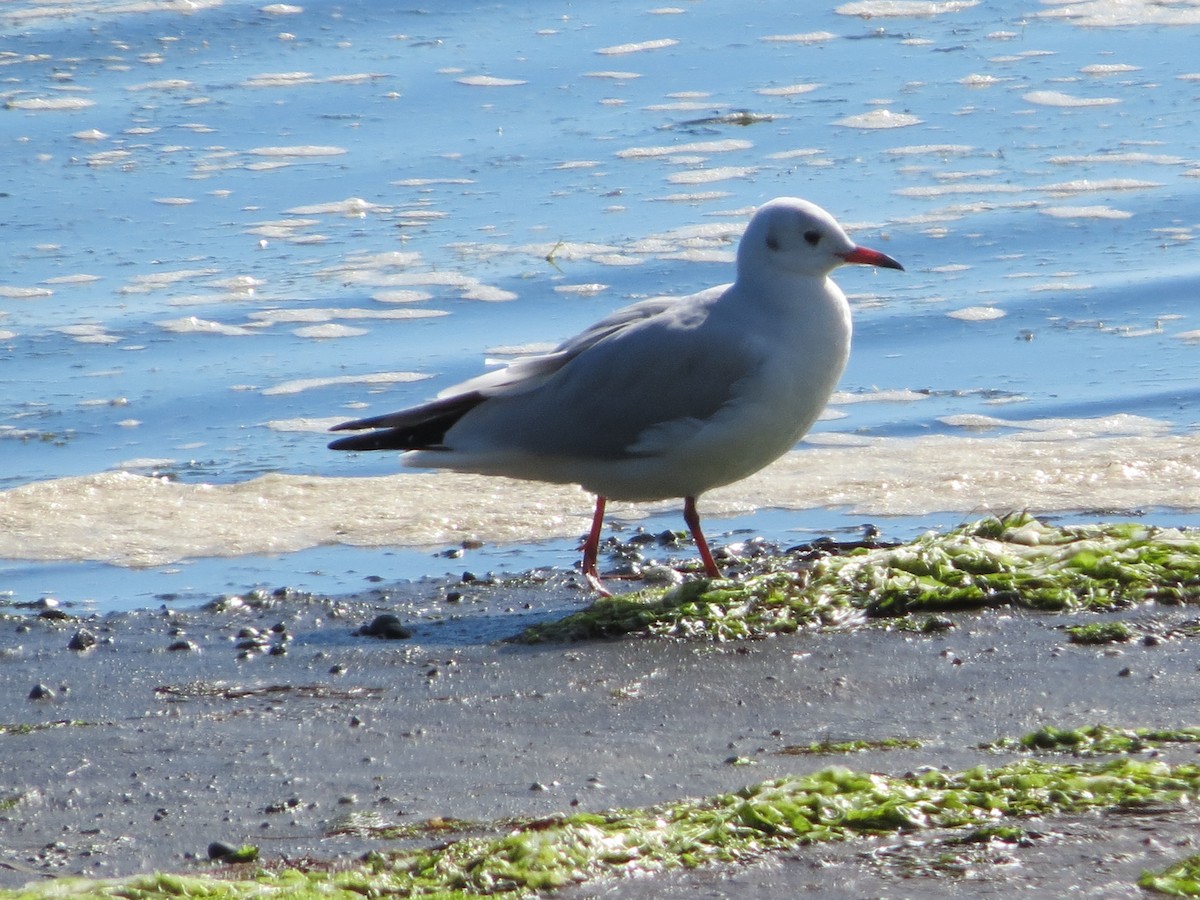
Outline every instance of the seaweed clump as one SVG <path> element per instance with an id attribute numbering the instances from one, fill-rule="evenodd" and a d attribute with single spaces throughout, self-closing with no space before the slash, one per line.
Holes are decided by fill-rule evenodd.
<path id="1" fill-rule="evenodd" d="M 943 534 L 929 533 L 901 546 L 857 547 L 844 554 L 799 559 L 780 557 L 772 570 L 743 580 L 696 580 L 665 592 L 649 590 L 603 600 L 561 620 L 533 627 L 515 639 L 527 642 L 605 638 L 632 633 L 718 640 L 744 639 L 817 628 L 824 629 L 856 626 L 871 618 L 900 617 L 917 612 L 933 614 L 1007 606 L 1046 611 L 1111 611 L 1150 601 L 1178 604 L 1200 600 L 1200 534 L 1137 524 L 1051 526 L 1025 513 L 987 518 Z M 1126 626 L 1110 626 L 1101 637 L 1110 641 L 1132 637 Z"/>
<path id="2" fill-rule="evenodd" d="M 253 873 L 227 872 L 228 878 L 155 874 L 106 881 L 64 879 L 23 889 L 22 897 L 163 897 L 180 895 L 231 898 L 285 896 L 349 898 L 387 894 L 467 898 L 555 889 L 600 878 L 642 876 L 675 869 L 752 860 L 771 853 L 820 842 L 947 828 L 975 829 L 966 838 L 980 841 L 979 827 L 991 829 L 1032 817 L 1094 809 L 1138 809 L 1153 805 L 1183 804 L 1200 796 L 1200 767 L 1122 758 L 1102 765 L 1058 764 L 1027 760 L 993 769 L 981 766 L 954 773 L 933 770 L 899 777 L 859 772 L 839 767 L 754 784 L 736 792 L 649 807 L 503 823 L 500 834 L 460 838 L 433 848 L 370 853 L 354 867 L 270 868 L 261 863 Z"/>
<path id="3" fill-rule="evenodd" d="M 1141 728 L 1128 729 L 1098 724 L 1071 729 L 1048 725 L 1016 739 L 1002 739 L 992 743 L 981 745 L 981 749 L 1035 752 L 1064 752 L 1079 756 L 1124 753 L 1140 753 L 1172 745 L 1200 743 L 1200 727 L 1185 727 L 1173 729 Z"/>

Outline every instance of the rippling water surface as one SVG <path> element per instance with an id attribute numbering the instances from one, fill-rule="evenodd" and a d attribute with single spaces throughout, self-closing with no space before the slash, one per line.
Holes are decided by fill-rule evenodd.
<path id="1" fill-rule="evenodd" d="M 582 493 L 395 472 L 395 457 L 331 454 L 322 431 L 336 420 L 413 403 L 513 352 L 554 342 L 634 298 L 695 290 L 730 279 L 733 248 L 751 209 L 775 195 L 801 195 L 830 208 L 858 240 L 902 259 L 908 273 L 840 271 L 856 312 L 856 348 L 835 404 L 795 460 L 712 499 L 713 533 L 745 526 L 780 536 L 792 529 L 836 528 L 891 514 L 898 532 L 942 525 L 975 511 L 1021 505 L 1052 512 L 1146 508 L 1171 522 L 1197 506 L 1198 293 L 1200 13 L 1193 4 L 1042 3 L 1008 15 L 982 3 L 855 2 L 822 10 L 766 0 L 651 8 L 640 4 L 438 3 L 423 9 L 376 3 L 8 3 L 0 11 L 0 210 L 0 526 L 0 589 L 20 603 L 48 596 L 105 607 L 156 604 L 163 593 L 203 597 L 267 582 L 334 591 L 360 588 L 364 574 L 410 578 L 464 567 L 521 569 L 542 561 L 569 564 L 590 503 Z M 428 548 L 454 545 L 467 532 L 489 543 L 475 560 L 440 561 Z"/>

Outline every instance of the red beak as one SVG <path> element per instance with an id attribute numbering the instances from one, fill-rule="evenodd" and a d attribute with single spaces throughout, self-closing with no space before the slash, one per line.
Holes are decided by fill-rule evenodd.
<path id="1" fill-rule="evenodd" d="M 841 256 L 848 263 L 862 264 L 894 269 L 903 271 L 904 267 L 896 260 L 889 256 L 878 251 L 863 247 L 857 247 Z"/>

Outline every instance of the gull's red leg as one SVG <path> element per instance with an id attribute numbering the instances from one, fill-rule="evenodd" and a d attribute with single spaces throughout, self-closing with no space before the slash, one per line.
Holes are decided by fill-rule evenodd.
<path id="1" fill-rule="evenodd" d="M 684 504 L 684 519 L 693 537 L 708 577 L 713 578 L 719 578 L 723 575 L 714 560 L 700 526 L 700 517 L 696 508 L 696 497 L 686 497 Z"/>
<path id="2" fill-rule="evenodd" d="M 582 573 L 591 588 L 602 596 L 608 597 L 612 595 L 603 585 L 599 577 L 597 564 L 601 532 L 602 534 L 606 497 L 598 495 L 590 532 L 583 549 Z"/>

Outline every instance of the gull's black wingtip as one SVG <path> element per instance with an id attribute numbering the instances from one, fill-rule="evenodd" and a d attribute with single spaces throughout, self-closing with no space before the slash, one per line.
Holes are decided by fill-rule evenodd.
<path id="1" fill-rule="evenodd" d="M 405 439 L 394 430 L 378 430 L 350 436 L 334 440 L 327 445 L 329 449 L 339 451 L 407 450 L 413 449 Z"/>

